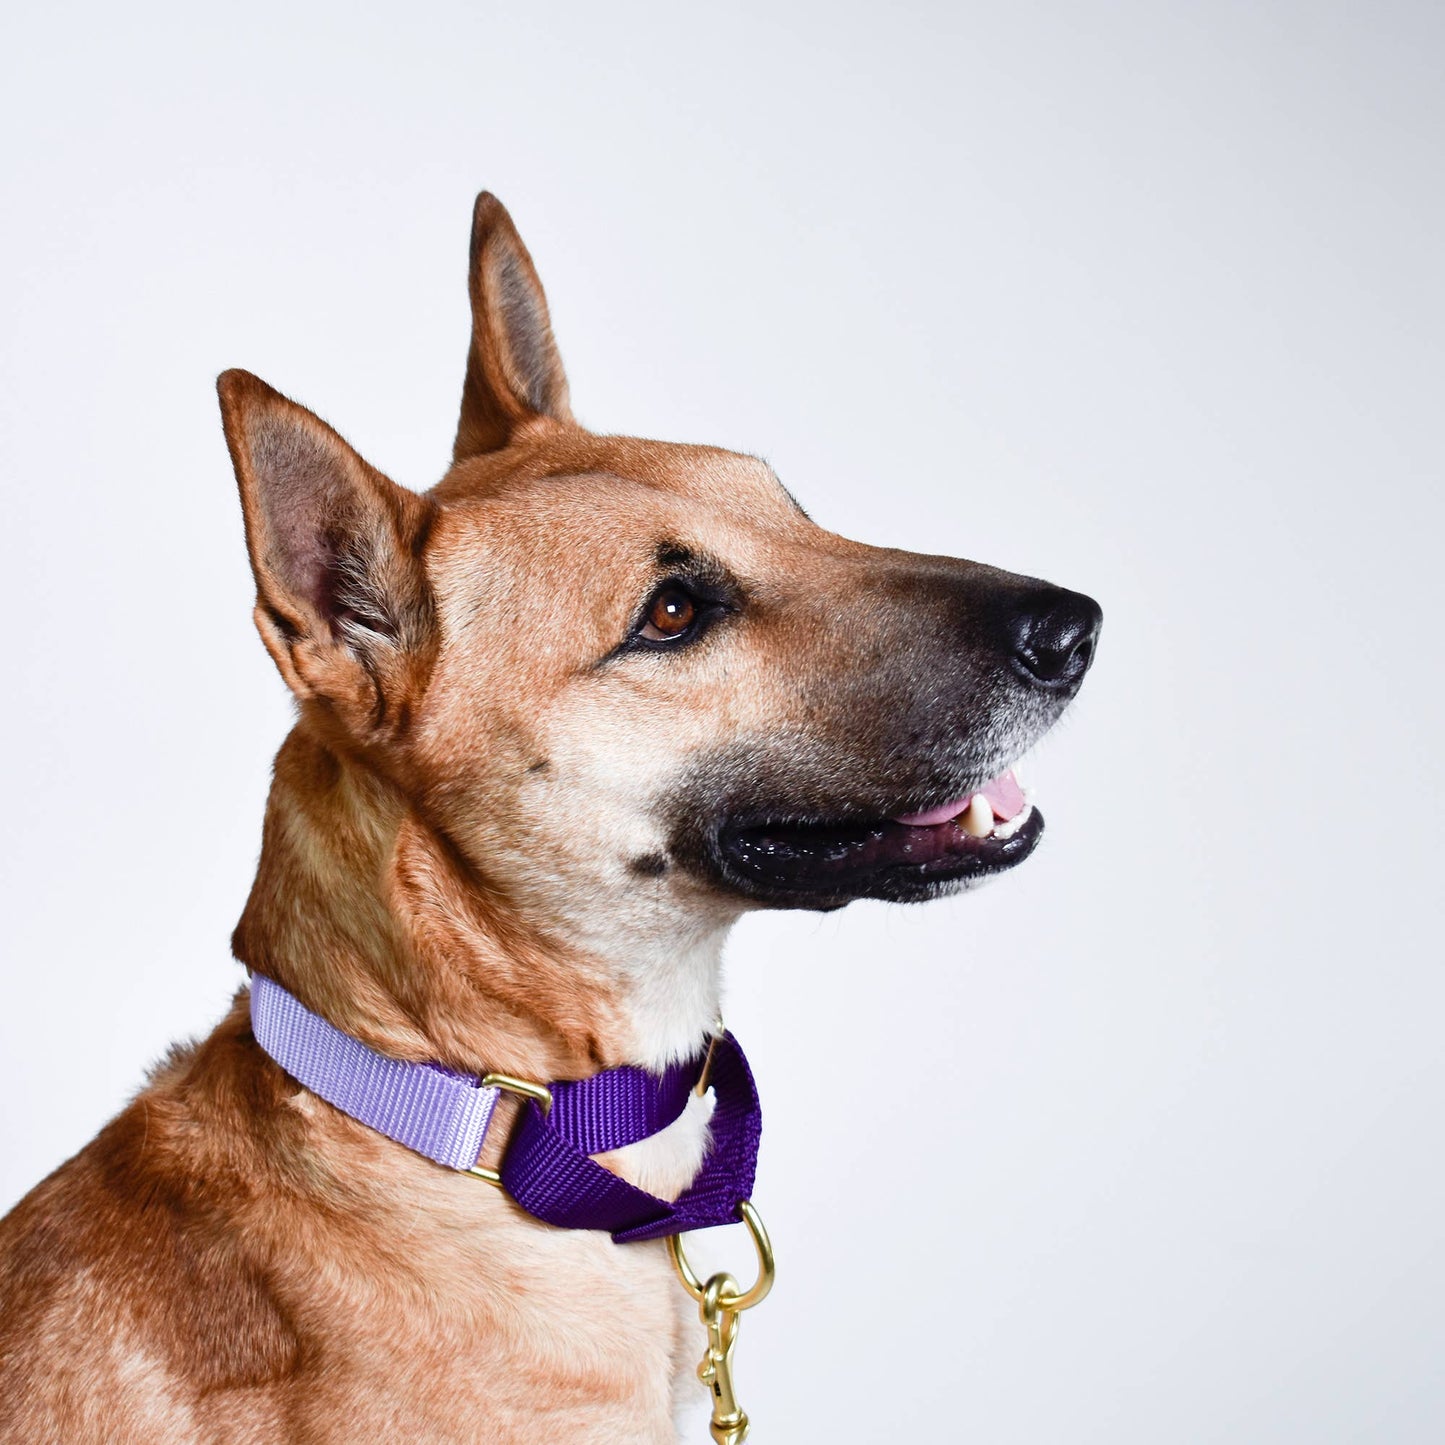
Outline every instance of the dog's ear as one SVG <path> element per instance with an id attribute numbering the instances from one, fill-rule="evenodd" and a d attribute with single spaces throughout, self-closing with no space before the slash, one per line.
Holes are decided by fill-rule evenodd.
<path id="1" fill-rule="evenodd" d="M 540 415 L 571 423 L 567 381 L 551 329 L 546 299 L 534 265 L 505 207 L 489 192 L 481 192 L 475 203 L 470 251 L 469 284 L 473 324 L 459 423 L 452 459 L 458 461 L 505 446 L 519 425 Z"/>
<path id="2" fill-rule="evenodd" d="M 240 489 L 248 548 L 259 595 L 255 615 L 262 639 L 297 698 L 326 703 L 354 731 L 367 736 L 405 719 L 406 700 L 427 664 L 434 639 L 432 599 L 420 555 L 434 513 L 430 501 L 400 487 L 371 467 L 322 420 L 244 371 L 231 370 L 217 380 L 224 427 Z"/>

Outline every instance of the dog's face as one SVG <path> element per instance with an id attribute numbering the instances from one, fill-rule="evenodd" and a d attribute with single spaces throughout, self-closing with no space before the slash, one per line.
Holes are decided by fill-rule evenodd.
<path id="1" fill-rule="evenodd" d="M 869 547 L 831 534 L 808 519 L 763 461 L 725 451 L 593 435 L 575 424 L 532 263 L 500 205 L 480 200 L 471 255 L 474 331 L 454 468 L 425 498 L 395 488 L 313 417 L 243 374 L 229 372 L 220 387 L 259 587 L 258 621 L 272 654 L 318 724 L 396 783 L 493 892 L 527 917 L 549 916 L 580 942 L 595 916 L 612 931 L 628 911 L 723 920 L 750 906 L 832 908 L 862 896 L 908 901 L 935 896 L 1020 863 L 1039 841 L 1042 817 L 1013 793 L 1008 768 L 1058 718 L 1092 661 L 1100 611 L 1088 598 L 970 562 Z"/>

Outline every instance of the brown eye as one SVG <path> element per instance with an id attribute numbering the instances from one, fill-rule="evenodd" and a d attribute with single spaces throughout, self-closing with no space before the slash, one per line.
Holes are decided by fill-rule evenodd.
<path id="1" fill-rule="evenodd" d="M 692 596 L 680 587 L 672 586 L 660 591 L 651 602 L 641 635 L 649 640 L 665 642 L 679 638 L 693 626 L 698 616 L 698 604 Z"/>

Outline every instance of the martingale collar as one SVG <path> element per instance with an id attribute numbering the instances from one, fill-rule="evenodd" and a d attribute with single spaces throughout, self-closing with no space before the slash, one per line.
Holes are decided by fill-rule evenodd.
<path id="1" fill-rule="evenodd" d="M 578 1080 L 521 1088 L 527 1097 L 496 1179 L 517 1204 L 536 1217 L 558 1227 L 607 1230 L 618 1243 L 658 1238 L 736 1221 L 753 1188 L 761 1126 L 760 1100 L 746 1059 L 734 1036 L 724 1031 L 707 1050 L 659 1075 L 628 1065 Z M 298 1082 L 356 1120 L 444 1166 L 489 1177 L 475 1167 L 501 1091 L 518 1083 L 492 1074 L 481 1079 L 431 1063 L 406 1062 L 383 1056 L 313 1013 L 277 983 L 253 974 L 250 1001 L 252 1028 L 260 1047 Z M 705 1066 L 716 1099 L 709 1150 L 693 1183 L 672 1203 L 620 1179 L 588 1156 L 642 1141 L 678 1119 Z"/>

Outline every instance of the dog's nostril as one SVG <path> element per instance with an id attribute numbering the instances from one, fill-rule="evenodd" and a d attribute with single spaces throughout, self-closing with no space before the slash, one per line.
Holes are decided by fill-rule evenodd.
<path id="1" fill-rule="evenodd" d="M 1055 689 L 1078 683 L 1091 664 L 1102 619 L 1101 609 L 1090 597 L 1063 589 L 1047 588 L 1028 594 L 1019 602 L 1010 623 L 1013 661 L 1037 685 Z"/>

